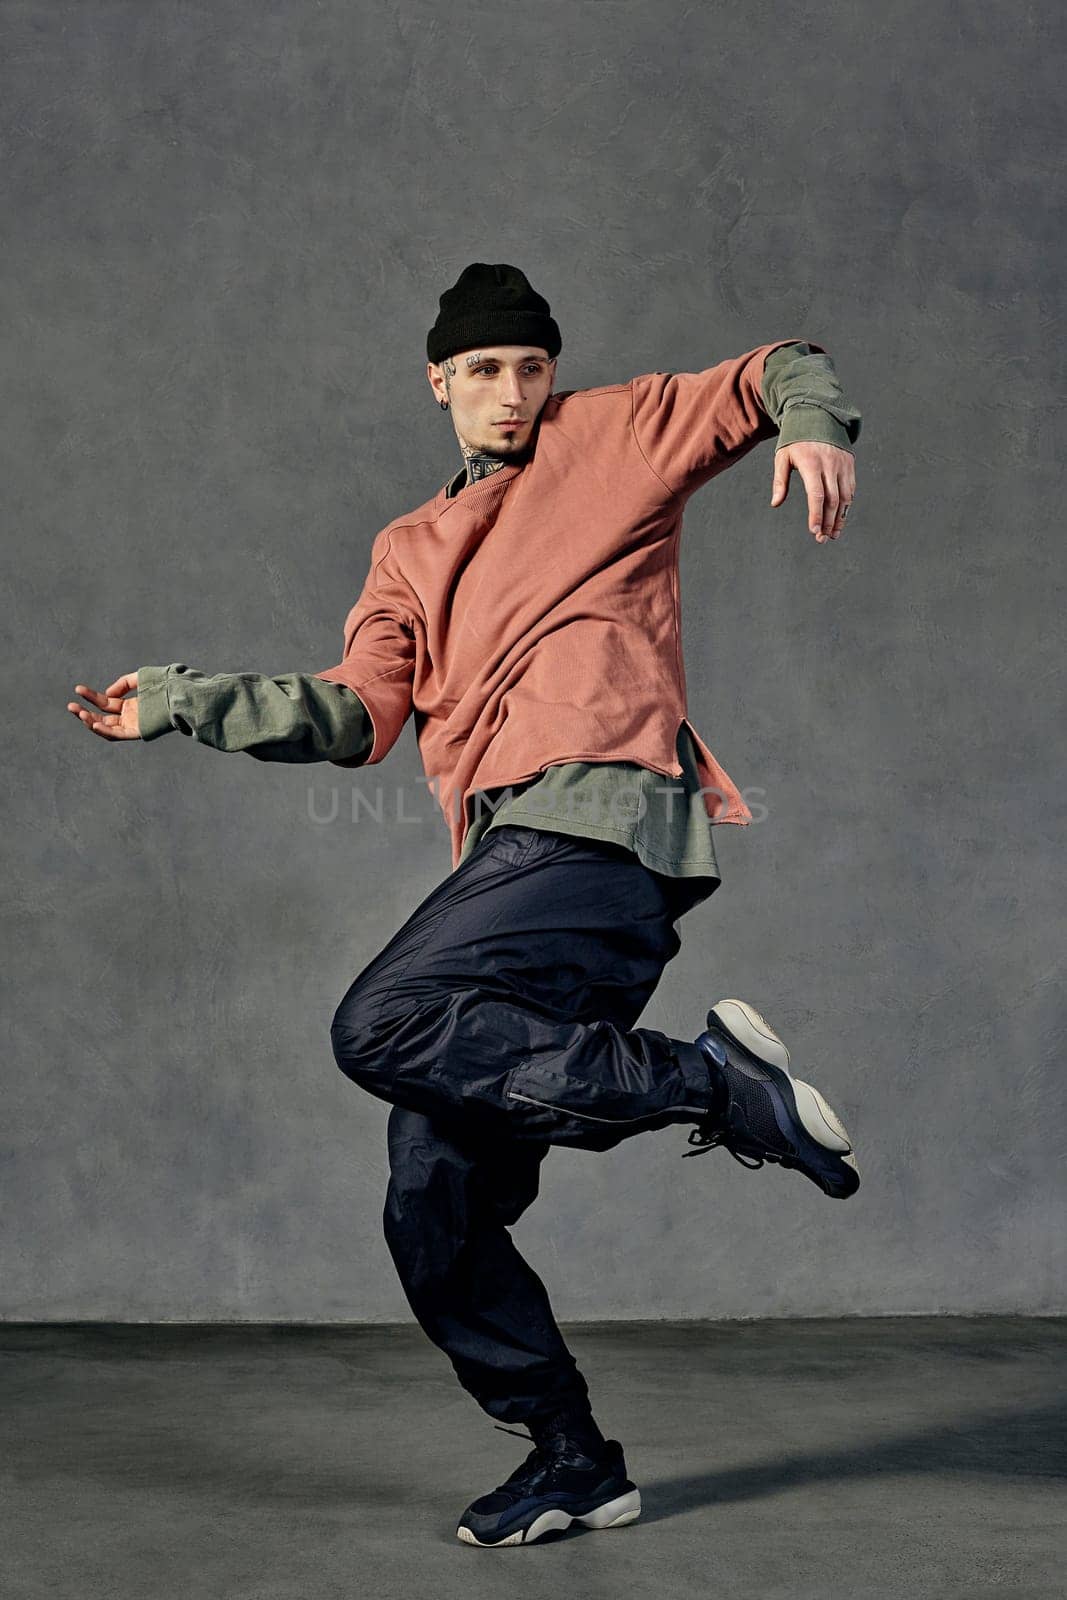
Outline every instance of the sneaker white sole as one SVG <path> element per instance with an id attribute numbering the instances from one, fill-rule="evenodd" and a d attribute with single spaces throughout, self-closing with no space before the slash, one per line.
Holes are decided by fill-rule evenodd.
<path id="1" fill-rule="evenodd" d="M 471 1530 L 463 1526 L 457 1527 L 457 1537 L 463 1542 L 485 1548 L 499 1548 L 531 1543 L 549 1531 L 568 1529 L 576 1521 L 591 1529 L 604 1530 L 632 1523 L 639 1517 L 641 1509 L 640 1491 L 634 1489 L 585 1514 L 571 1515 L 559 1507 L 545 1511 L 525 1530 L 521 1529 L 501 1540 L 484 1542 L 478 1539 Z"/>
<path id="2" fill-rule="evenodd" d="M 727 999 L 712 1006 L 712 1011 L 735 1038 L 756 1057 L 778 1068 L 790 1079 L 798 1116 L 806 1131 L 814 1141 L 835 1154 L 858 1174 L 858 1167 L 850 1138 L 841 1119 L 817 1089 L 806 1081 L 794 1078 L 789 1069 L 789 1051 L 771 1026 L 754 1007 L 739 999 Z"/>
<path id="3" fill-rule="evenodd" d="M 726 999 L 714 1005 L 711 1009 L 738 1041 L 753 1054 L 789 1074 L 789 1051 L 779 1037 L 758 1011 L 746 1002 L 736 999 Z"/>

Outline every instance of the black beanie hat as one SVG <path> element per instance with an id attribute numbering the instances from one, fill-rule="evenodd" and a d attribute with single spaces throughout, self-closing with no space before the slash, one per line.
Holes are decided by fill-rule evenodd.
<path id="1" fill-rule="evenodd" d="M 547 301 L 533 290 L 524 273 L 512 265 L 476 263 L 466 266 L 455 285 L 440 296 L 438 317 L 427 337 L 427 358 L 436 365 L 452 354 L 484 344 L 527 343 L 546 350 L 550 358 L 558 354 L 563 341 Z"/>

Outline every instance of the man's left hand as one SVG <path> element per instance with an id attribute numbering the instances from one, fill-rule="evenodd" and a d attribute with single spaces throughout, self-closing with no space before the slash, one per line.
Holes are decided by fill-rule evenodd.
<path id="1" fill-rule="evenodd" d="M 842 530 L 846 514 L 855 494 L 855 462 L 851 452 L 834 445 L 810 441 L 802 441 L 780 448 L 776 453 L 771 505 L 775 507 L 785 502 L 792 469 L 798 471 L 806 489 L 808 502 L 809 530 L 819 542 L 837 538 Z"/>

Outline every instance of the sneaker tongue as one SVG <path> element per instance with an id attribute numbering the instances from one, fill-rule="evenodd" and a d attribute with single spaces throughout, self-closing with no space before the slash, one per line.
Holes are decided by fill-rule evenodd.
<path id="1" fill-rule="evenodd" d="M 592 1427 L 582 1418 L 561 1417 L 546 1424 L 534 1424 L 530 1426 L 538 1444 L 554 1457 L 565 1455 L 569 1461 L 574 1458 L 581 1462 L 598 1461 L 603 1457 L 607 1443 L 599 1434 L 594 1423 Z"/>
<path id="2" fill-rule="evenodd" d="M 593 1443 L 561 1438 L 546 1441 L 544 1448 L 554 1462 L 569 1466 L 581 1467 L 600 1463 L 603 1457 L 603 1448 Z"/>

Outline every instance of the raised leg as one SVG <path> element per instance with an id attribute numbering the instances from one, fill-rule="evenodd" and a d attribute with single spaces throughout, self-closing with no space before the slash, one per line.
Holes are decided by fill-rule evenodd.
<path id="1" fill-rule="evenodd" d="M 680 944 L 663 881 L 623 849 L 545 831 L 508 827 L 490 831 L 482 845 L 421 904 L 386 948 L 353 982 L 339 1006 L 330 1032 L 340 1070 L 374 1096 L 435 1120 L 459 1118 L 472 1133 L 605 1150 L 638 1133 L 707 1117 L 711 1096 L 707 1061 L 693 1043 L 633 1025 Z"/>

